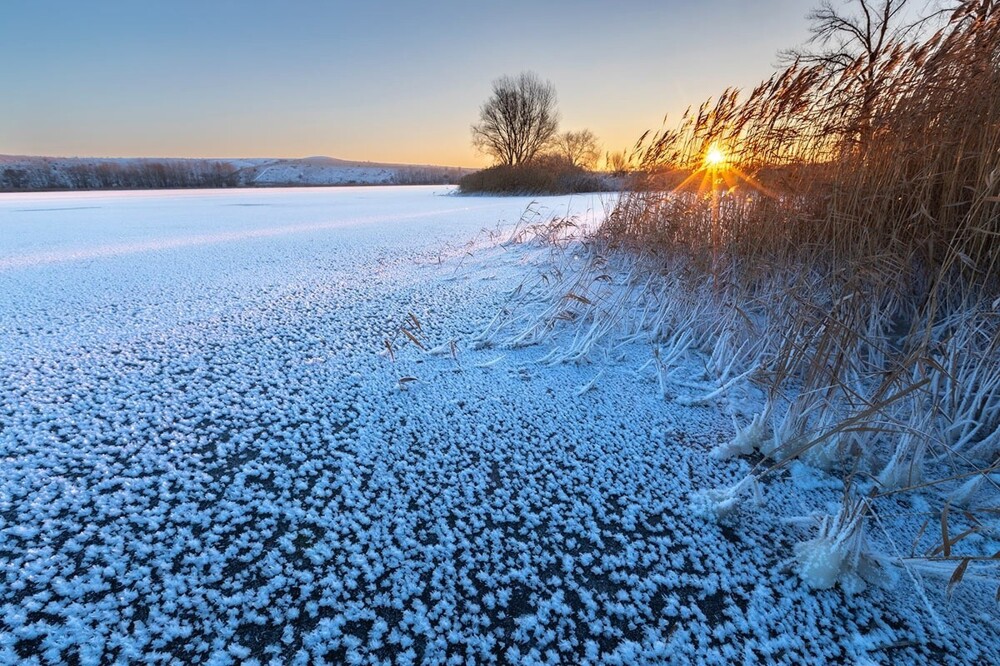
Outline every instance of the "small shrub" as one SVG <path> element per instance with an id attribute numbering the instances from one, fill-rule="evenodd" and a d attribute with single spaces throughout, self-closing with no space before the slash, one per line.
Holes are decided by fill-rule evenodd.
<path id="1" fill-rule="evenodd" d="M 565 161 L 554 157 L 543 157 L 522 165 L 498 165 L 465 176 L 459 181 L 460 191 L 466 193 L 543 195 L 544 194 L 568 194 L 589 192 L 610 191 L 620 188 L 620 180 L 601 174 L 597 174 L 572 165 Z"/>

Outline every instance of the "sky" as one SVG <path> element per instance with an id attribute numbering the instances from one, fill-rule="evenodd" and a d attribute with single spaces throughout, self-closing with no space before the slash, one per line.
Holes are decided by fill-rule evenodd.
<path id="1" fill-rule="evenodd" d="M 733 85 L 748 88 L 773 73 L 779 50 L 801 44 L 809 36 L 805 16 L 814 3 L 809 0 L 585 0 L 567 1 L 483 0 L 406 2 L 313 0 L 0 0 L 0 154 L 123 157 L 301 157 L 319 155 L 366 161 L 475 166 L 488 162 L 471 147 L 470 129 L 495 77 L 531 69 L 557 88 L 562 130 L 591 128 L 607 151 L 631 147 L 643 131 L 672 123 L 684 109 Z"/>

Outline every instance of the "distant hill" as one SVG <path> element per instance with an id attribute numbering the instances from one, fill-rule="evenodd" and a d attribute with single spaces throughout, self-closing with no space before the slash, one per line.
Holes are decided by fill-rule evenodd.
<path id="1" fill-rule="evenodd" d="M 454 183 L 474 169 L 425 165 L 410 165 L 349 161 L 326 157 L 313 157 L 298 159 L 220 159 L 140 158 L 67 158 L 0 155 L 0 191 L 85 190 L 122 189 L 199 188 L 410 184 L 435 184 Z"/>

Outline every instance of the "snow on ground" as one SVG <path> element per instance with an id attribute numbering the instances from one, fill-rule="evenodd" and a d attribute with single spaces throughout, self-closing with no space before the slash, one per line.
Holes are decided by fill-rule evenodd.
<path id="1" fill-rule="evenodd" d="M 441 188 L 105 193 L 1 196 L 0 208 L 0 663 L 176 662 L 197 663 L 736 663 L 997 663 L 1000 656 L 991 588 L 963 583 L 948 600 L 941 582 L 926 580 L 922 597 L 906 576 L 849 596 L 840 588 L 810 592 L 793 573 L 794 544 L 810 534 L 779 519 L 837 505 L 840 489 L 814 471 L 808 501 L 780 481 L 761 488 L 765 506 L 728 525 L 706 521 L 689 510 L 691 491 L 731 484 L 749 469 L 746 459 L 720 463 L 709 452 L 734 433 L 715 407 L 664 403 L 652 377 L 634 373 L 650 351 L 636 346 L 619 363 L 539 367 L 540 348 L 473 350 L 469 344 L 545 254 L 533 245 L 499 246 L 482 229 L 515 223 L 530 200 L 456 197 Z M 601 211 L 597 197 L 540 200 L 553 213 Z M 391 359 L 383 342 L 405 323 L 428 348 L 443 345 L 450 353 L 429 355 L 397 334 Z M 578 391 L 603 370 L 592 390 Z"/>

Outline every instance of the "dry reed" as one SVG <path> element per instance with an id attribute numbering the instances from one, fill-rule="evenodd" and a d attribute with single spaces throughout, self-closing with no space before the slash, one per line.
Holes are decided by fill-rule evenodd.
<path id="1" fill-rule="evenodd" d="M 543 359 L 549 363 L 581 360 L 606 341 L 605 350 L 640 337 L 654 344 L 653 364 L 664 396 L 693 403 L 710 401 L 743 385 L 757 389 L 765 405 L 719 455 L 762 452 L 766 459 L 753 470 L 754 483 L 797 459 L 842 475 L 848 488 L 841 514 L 825 519 L 809 553 L 824 543 L 841 568 L 857 567 L 864 531 L 877 524 L 892 542 L 903 537 L 912 525 L 889 520 L 894 496 L 913 491 L 926 495 L 941 525 L 935 544 L 926 548 L 931 531 L 919 530 L 923 560 L 949 567 L 950 584 L 1000 564 L 1000 553 L 979 553 L 968 536 L 996 528 L 1000 427 L 1000 10 L 992 0 L 967 0 L 936 29 L 888 43 L 877 61 L 879 86 L 865 85 L 863 56 L 841 69 L 794 63 L 742 97 L 735 89 L 685 115 L 678 127 L 641 137 L 632 156 L 638 172 L 601 229 L 582 244 L 582 267 L 559 266 L 518 298 L 549 305 L 518 316 L 513 307 L 486 332 L 489 338 L 506 329 L 510 345 L 534 344 L 559 325 L 576 328 L 572 342 Z M 709 515 L 727 515 L 753 483 L 708 493 Z M 707 359 L 705 376 L 687 376 L 682 358 L 696 349 Z M 714 145 L 728 155 L 725 167 L 705 166 L 704 155 Z M 612 255 L 634 257 L 617 273 L 604 266 Z M 949 531 L 949 514 L 961 514 L 961 531 Z M 799 571 L 818 567 L 802 552 Z"/>

